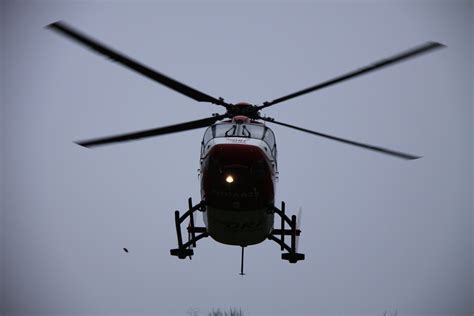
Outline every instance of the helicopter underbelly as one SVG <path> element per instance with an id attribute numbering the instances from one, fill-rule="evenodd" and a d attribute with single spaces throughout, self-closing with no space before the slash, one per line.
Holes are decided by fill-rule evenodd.
<path id="1" fill-rule="evenodd" d="M 208 207 L 204 215 L 204 219 L 209 235 L 215 240 L 224 244 L 244 246 L 257 244 L 265 240 L 271 232 L 273 225 L 274 215 L 269 213 L 266 208 L 262 209 L 241 212 L 233 210 L 225 210 L 212 207 Z"/>

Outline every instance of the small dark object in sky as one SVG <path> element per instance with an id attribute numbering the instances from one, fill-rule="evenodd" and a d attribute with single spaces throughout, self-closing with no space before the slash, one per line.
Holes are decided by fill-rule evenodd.
<path id="1" fill-rule="evenodd" d="M 123 250 L 127 253 L 128 253 L 128 249 L 127 248 L 123 248 Z"/>

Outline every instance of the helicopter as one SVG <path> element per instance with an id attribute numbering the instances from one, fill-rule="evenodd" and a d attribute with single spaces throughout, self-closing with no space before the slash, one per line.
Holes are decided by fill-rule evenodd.
<path id="1" fill-rule="evenodd" d="M 203 238 L 210 237 L 220 243 L 242 247 L 241 273 L 243 276 L 244 247 L 258 244 L 268 239 L 277 243 L 283 252 L 281 258 L 293 264 L 305 259 L 305 255 L 298 252 L 298 239 L 301 233 L 300 226 L 301 215 L 288 217 L 284 201 L 279 208 L 275 204 L 275 187 L 278 179 L 277 148 L 274 132 L 267 124 L 275 124 L 376 152 L 407 160 L 414 160 L 422 157 L 406 153 L 330 135 L 282 122 L 270 117 L 262 115 L 261 111 L 274 105 L 398 63 L 446 46 L 437 42 L 427 42 L 389 57 L 331 79 L 262 104 L 253 104 L 245 102 L 233 103 L 226 102 L 222 97 L 216 98 L 200 91 L 146 66 L 92 38 L 62 21 L 58 21 L 48 25 L 46 27 L 106 57 L 119 64 L 196 101 L 211 103 L 226 109 L 223 114 L 215 113 L 209 117 L 167 126 L 117 135 L 79 141 L 78 145 L 88 148 L 203 128 L 206 128 L 201 144 L 199 177 L 200 175 L 201 201 L 193 206 L 192 198 L 188 198 L 188 208 L 182 216 L 179 211 L 175 211 L 175 223 L 177 235 L 178 247 L 170 250 L 170 254 L 181 259 L 192 258 L 197 242 Z M 181 226 L 186 219 L 190 220 L 187 227 L 188 241 L 183 241 Z M 195 225 L 197 212 L 203 213 L 204 227 L 199 227 Z M 277 229 L 275 226 L 275 215 L 281 218 Z"/>

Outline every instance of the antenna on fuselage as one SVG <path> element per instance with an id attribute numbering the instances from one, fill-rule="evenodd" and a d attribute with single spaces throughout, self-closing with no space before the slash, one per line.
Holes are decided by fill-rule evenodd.
<path id="1" fill-rule="evenodd" d="M 241 246 L 241 270 L 240 275 L 242 275 L 242 276 L 246 274 L 243 272 L 244 268 L 244 250 L 245 246 Z"/>

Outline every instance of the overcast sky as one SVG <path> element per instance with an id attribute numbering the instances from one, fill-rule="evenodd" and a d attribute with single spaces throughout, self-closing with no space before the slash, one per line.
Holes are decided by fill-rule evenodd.
<path id="1" fill-rule="evenodd" d="M 385 310 L 398 310 L 398 315 L 470 315 L 474 312 L 472 176 L 473 1 L 391 2 L 319 1 L 281 2 L 101 1 L 59 2 L 1 1 L 2 70 L 1 145 L 1 310 L 2 314 L 89 315 L 117 314 L 182 315 L 193 309 L 204 315 L 213 308 L 241 307 L 246 315 L 328 315 L 357 314 L 382 315 Z M 260 103 L 304 88 L 428 41 L 439 41 L 449 47 L 406 62 L 269 108 L 265 114 L 297 126 L 424 156 L 416 161 L 405 161 L 276 126 L 280 173 L 276 201 L 285 200 L 291 213 L 304 208 L 300 248 L 307 260 L 293 265 L 280 259 L 280 249 L 271 240 L 246 249 L 246 277 L 239 276 L 241 249 L 206 239 L 199 243 L 192 261 L 169 256 L 169 249 L 177 247 L 173 210 L 184 210 L 189 196 L 199 201 L 199 150 L 203 129 L 89 150 L 73 144 L 75 140 L 143 129 L 206 117 L 223 109 L 213 105 L 196 102 L 112 62 L 42 27 L 58 20 L 65 21 L 143 63 L 204 92 L 233 103 L 241 101 Z"/>

